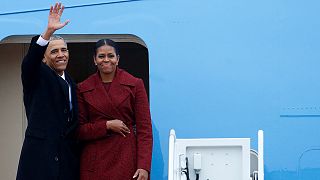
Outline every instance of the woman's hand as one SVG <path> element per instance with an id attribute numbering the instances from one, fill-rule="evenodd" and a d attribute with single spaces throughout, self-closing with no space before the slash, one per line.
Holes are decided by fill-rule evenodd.
<path id="1" fill-rule="evenodd" d="M 147 171 L 143 169 L 137 169 L 137 170 L 134 175 L 133 178 L 137 178 L 137 180 L 148 180 L 148 171 Z"/>
<path id="2" fill-rule="evenodd" d="M 126 123 L 123 123 L 123 121 L 116 119 L 115 120 L 111 120 L 106 122 L 106 126 L 108 130 L 111 130 L 122 135 L 123 137 L 127 137 L 126 136 L 125 134 L 130 133 L 130 132 L 129 128 L 124 124 Z"/>

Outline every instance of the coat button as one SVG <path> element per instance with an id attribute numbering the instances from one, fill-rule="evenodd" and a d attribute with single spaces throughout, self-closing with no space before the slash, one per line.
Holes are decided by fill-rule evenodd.
<path id="1" fill-rule="evenodd" d="M 65 107 L 64 112 L 65 113 L 67 113 L 67 109 Z"/>
<path id="2" fill-rule="evenodd" d="M 59 161 L 59 159 L 56 155 L 54 158 L 55 161 Z"/>

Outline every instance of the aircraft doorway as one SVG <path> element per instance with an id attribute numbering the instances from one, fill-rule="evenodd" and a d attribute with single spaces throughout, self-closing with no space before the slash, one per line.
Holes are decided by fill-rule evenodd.
<path id="1" fill-rule="evenodd" d="M 0 141 L 2 145 L 0 158 L 4 163 L 0 163 L 0 172 L 2 179 L 14 179 L 16 174 L 17 167 L 27 122 L 25 114 L 25 109 L 23 103 L 23 98 L 21 80 L 21 63 L 28 50 L 30 41 L 34 35 L 15 35 L 7 37 L 0 41 L 0 77 L 1 81 L 0 92 L 0 96 L 2 103 L 0 110 L 0 119 L 1 123 L 0 134 Z M 68 42 L 68 46 L 70 53 L 70 61 L 67 70 L 77 83 L 82 81 L 96 71 L 93 61 L 93 48 L 97 40 L 104 38 L 108 38 L 113 40 L 118 43 L 120 51 L 120 56 L 119 67 L 126 70 L 131 74 L 144 80 L 144 84 L 149 98 L 149 69 L 148 50 L 145 44 L 140 38 L 133 35 L 60 35 Z"/>

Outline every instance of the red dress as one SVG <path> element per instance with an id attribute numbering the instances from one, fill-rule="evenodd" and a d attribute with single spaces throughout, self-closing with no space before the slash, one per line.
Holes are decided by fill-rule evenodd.
<path id="1" fill-rule="evenodd" d="M 112 82 L 109 86 L 109 92 L 107 92 L 100 78 L 99 73 L 93 74 L 89 78 L 78 85 L 79 120 L 80 124 L 78 132 L 78 137 L 83 143 L 83 148 L 80 163 L 80 172 L 81 180 L 132 180 L 134 174 L 137 169 L 144 169 L 150 172 L 152 151 L 152 129 L 148 99 L 146 93 L 142 80 L 134 77 L 125 71 L 118 68 Z M 118 119 L 123 121 L 132 132 L 124 137 L 119 134 L 106 130 L 106 121 L 115 119 Z M 136 125 L 136 131 L 133 129 Z"/>

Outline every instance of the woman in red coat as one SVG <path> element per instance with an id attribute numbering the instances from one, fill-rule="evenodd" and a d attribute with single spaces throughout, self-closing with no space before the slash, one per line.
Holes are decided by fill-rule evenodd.
<path id="1" fill-rule="evenodd" d="M 118 68 L 119 56 L 117 45 L 112 40 L 106 39 L 102 39 L 97 42 L 95 47 L 94 60 L 97 67 L 98 71 L 87 79 L 78 85 L 79 120 L 80 124 L 79 129 L 79 138 L 84 144 L 81 157 L 80 171 L 81 180 L 130 180 L 134 179 L 143 180 L 147 180 L 150 172 L 152 151 L 152 130 L 149 105 L 145 89 L 142 80 L 134 77 L 125 71 Z"/>

